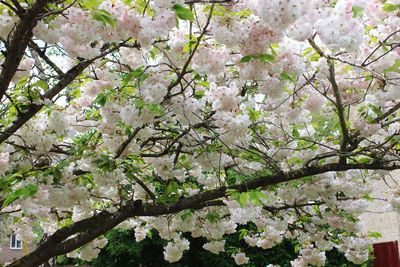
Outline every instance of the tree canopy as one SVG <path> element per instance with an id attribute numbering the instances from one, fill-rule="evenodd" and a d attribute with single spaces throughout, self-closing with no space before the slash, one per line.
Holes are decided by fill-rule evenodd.
<path id="1" fill-rule="evenodd" d="M 327 252 L 336 247 L 351 262 L 359 264 L 368 260 L 369 237 L 360 233 L 359 215 L 371 199 L 371 180 L 384 178 L 390 171 L 399 169 L 400 49 L 400 2 L 396 0 L 306 0 L 81 0 L 0 0 L 0 214 L 2 222 L 0 234 L 3 238 L 12 231 L 28 242 L 39 241 L 37 249 L 8 266 L 37 266 L 52 257 L 65 254 L 87 260 L 93 259 L 106 244 L 105 233 L 114 228 L 134 229 L 136 240 L 141 241 L 154 228 L 167 243 L 163 252 L 164 259 L 171 263 L 179 260 L 190 245 L 186 235 L 208 239 L 203 248 L 215 254 L 226 250 L 224 236 L 236 232 L 241 225 L 254 224 L 255 228 L 242 234 L 247 245 L 268 249 L 289 238 L 299 241 L 299 257 L 291 262 L 293 266 L 324 266 Z M 250 263 L 245 250 L 229 248 L 237 265 Z M 400 210 L 400 187 L 388 191 L 388 203 Z"/>

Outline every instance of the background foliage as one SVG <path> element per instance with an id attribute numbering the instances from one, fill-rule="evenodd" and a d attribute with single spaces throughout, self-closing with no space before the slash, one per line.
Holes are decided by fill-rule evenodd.
<path id="1" fill-rule="evenodd" d="M 282 267 L 291 267 L 290 262 L 297 258 L 298 254 L 298 242 L 294 240 L 286 240 L 270 249 L 264 250 L 260 248 L 248 246 L 240 237 L 241 231 L 226 237 L 226 251 L 216 255 L 202 248 L 203 244 L 207 241 L 203 238 L 194 238 L 188 235 L 184 236 L 190 241 L 190 250 L 185 252 L 181 260 L 175 263 L 169 263 L 164 260 L 163 253 L 163 249 L 167 242 L 159 237 L 156 231 L 152 231 L 147 238 L 140 242 L 136 242 L 133 230 L 114 229 L 107 234 L 108 244 L 101 251 L 98 258 L 88 263 L 95 267 L 135 267 L 139 266 L 144 267 L 184 267 L 199 266 L 232 267 L 237 266 L 230 253 L 240 248 L 246 251 L 246 255 L 251 259 L 251 264 L 243 265 L 247 267 L 263 267 L 269 264 L 278 264 Z M 372 259 L 362 265 L 358 265 L 348 261 L 343 254 L 334 249 L 326 253 L 327 259 L 325 267 L 373 267 Z M 84 264 L 84 261 L 77 259 L 71 259 L 61 255 L 57 260 L 60 265 L 71 264 Z M 249 226 L 240 228 L 243 229 L 249 228 Z"/>

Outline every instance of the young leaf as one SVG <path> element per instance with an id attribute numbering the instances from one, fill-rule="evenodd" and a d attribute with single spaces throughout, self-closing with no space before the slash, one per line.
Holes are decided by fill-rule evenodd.
<path id="1" fill-rule="evenodd" d="M 377 239 L 382 237 L 382 234 L 379 232 L 370 231 L 367 233 L 368 237 L 377 238 Z"/>
<path id="2" fill-rule="evenodd" d="M 242 57 L 240 61 L 241 63 L 245 63 L 249 62 L 252 58 L 252 56 L 251 55 L 247 55 L 247 56 Z"/>
<path id="3" fill-rule="evenodd" d="M 106 25 L 110 25 L 111 27 L 115 27 L 116 25 L 116 19 L 108 12 L 105 10 L 101 9 L 96 11 L 95 11 L 92 16 L 93 19 L 101 22 Z"/>
<path id="4" fill-rule="evenodd" d="M 104 1 L 100 0 L 87 0 L 82 3 L 83 6 L 89 9 L 93 9 L 91 10 L 97 9 L 99 5 Z"/>
<path id="5" fill-rule="evenodd" d="M 382 9 L 385 12 L 392 12 L 398 9 L 400 9 L 400 4 L 396 5 L 390 3 L 386 3 L 386 5 L 385 3 Z"/>
<path id="6" fill-rule="evenodd" d="M 187 20 L 192 21 L 194 20 L 194 16 L 192 12 L 187 8 L 182 6 L 183 5 L 178 4 L 174 4 L 172 8 L 175 12 L 177 17 L 182 20 Z"/>
<path id="7" fill-rule="evenodd" d="M 24 198 L 35 195 L 38 189 L 38 186 L 34 184 L 28 184 L 26 187 L 22 188 L 20 188 L 16 190 L 6 197 L 3 203 L 2 207 L 6 207 L 7 206 L 19 198 Z"/>
<path id="8" fill-rule="evenodd" d="M 274 60 L 274 56 L 270 54 L 261 54 L 263 55 L 259 55 L 257 59 L 258 59 L 263 62 L 273 62 Z"/>
<path id="9" fill-rule="evenodd" d="M 295 81 L 295 78 L 291 75 L 285 72 L 282 72 L 280 75 L 280 79 L 283 80 L 285 80 L 293 82 Z"/>
<path id="10" fill-rule="evenodd" d="M 200 99 L 205 96 L 205 91 L 203 90 L 199 90 L 195 92 L 193 96 L 194 98 L 199 99 Z"/>
<path id="11" fill-rule="evenodd" d="M 361 17 L 362 17 L 364 9 L 363 8 L 363 7 L 355 5 L 352 8 L 352 13 L 354 18 Z"/>
<path id="12" fill-rule="evenodd" d="M 273 62 L 274 60 L 274 56 L 270 54 L 263 54 L 259 55 L 247 55 L 241 58 L 240 62 L 242 63 L 246 63 L 252 60 L 253 59 L 258 60 L 262 62 Z"/>

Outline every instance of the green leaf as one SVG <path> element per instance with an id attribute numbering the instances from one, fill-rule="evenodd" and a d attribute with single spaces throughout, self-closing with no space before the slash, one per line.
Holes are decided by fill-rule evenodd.
<path id="1" fill-rule="evenodd" d="M 25 86 L 29 79 L 29 77 L 27 76 L 25 76 L 20 79 L 19 80 L 16 85 L 17 88 L 21 88 L 21 87 Z"/>
<path id="2" fill-rule="evenodd" d="M 140 66 L 132 72 L 132 76 L 135 78 L 139 78 L 144 72 L 144 68 L 145 70 L 144 66 Z"/>
<path id="3" fill-rule="evenodd" d="M 245 63 L 249 62 L 252 58 L 252 56 L 251 55 L 247 55 L 247 56 L 242 57 L 240 61 L 241 63 Z"/>
<path id="4" fill-rule="evenodd" d="M 187 53 L 191 51 L 194 47 L 197 42 L 197 37 L 195 36 L 191 38 L 192 39 L 188 41 L 184 46 L 182 50 L 182 52 Z"/>
<path id="5" fill-rule="evenodd" d="M 2 177 L 0 180 L 0 189 L 3 190 L 7 188 L 13 184 L 13 183 L 17 181 L 17 178 L 10 176 L 12 177 Z"/>
<path id="6" fill-rule="evenodd" d="M 140 82 L 145 80 L 148 76 L 148 75 L 149 74 L 145 73 L 145 69 L 144 66 L 139 66 L 138 68 L 130 72 L 123 75 L 123 77 L 122 82 L 125 87 L 127 85 L 136 79 Z"/>
<path id="7" fill-rule="evenodd" d="M 133 71 L 128 73 L 124 75 L 123 74 L 122 84 L 125 86 L 135 78 L 134 76 L 134 72 Z"/>
<path id="8" fill-rule="evenodd" d="M 189 209 L 189 210 L 182 211 L 180 216 L 183 221 L 193 216 L 193 210 Z"/>
<path id="9" fill-rule="evenodd" d="M 151 18 L 154 14 L 154 11 L 150 8 L 147 0 L 136 0 L 135 8 L 138 14 L 140 14 L 144 13 L 144 10 Z M 125 0 L 127 1 L 132 2 L 132 0 Z"/>
<path id="10" fill-rule="evenodd" d="M 104 1 L 102 0 L 85 0 L 87 1 L 83 1 L 82 5 L 87 8 L 90 9 L 97 9 L 99 5 Z"/>
<path id="11" fill-rule="evenodd" d="M 244 9 L 236 12 L 232 12 L 228 15 L 232 17 L 246 18 L 252 15 L 252 11 L 249 9 Z"/>
<path id="12" fill-rule="evenodd" d="M 16 190 L 6 197 L 3 203 L 2 207 L 6 207 L 7 206 L 19 198 L 24 198 L 32 196 L 37 193 L 38 187 L 38 186 L 34 184 L 28 184 L 26 187 L 22 188 L 20 188 Z"/>
<path id="13" fill-rule="evenodd" d="M 292 130 L 292 134 L 294 138 L 299 138 L 300 137 L 300 133 L 298 129 L 296 128 L 298 127 L 294 127 Z"/>
<path id="14" fill-rule="evenodd" d="M 134 101 L 135 107 L 140 110 L 144 107 L 145 103 L 144 105 L 144 101 L 138 98 L 137 97 Z"/>
<path id="15" fill-rule="evenodd" d="M 197 84 L 199 86 L 203 86 L 205 88 L 209 89 L 210 88 L 210 84 L 206 81 L 202 81 Z"/>
<path id="16" fill-rule="evenodd" d="M 108 12 L 106 10 L 100 9 L 101 10 L 96 10 L 92 15 L 92 17 L 93 19 L 101 22 L 106 25 L 109 25 L 114 28 L 116 26 L 116 22 L 117 20 Z"/>
<path id="17" fill-rule="evenodd" d="M 357 160 L 357 161 L 362 164 L 369 164 L 373 162 L 373 159 L 368 157 L 364 157 Z"/>
<path id="18" fill-rule="evenodd" d="M 34 85 L 36 85 L 45 90 L 49 89 L 48 88 L 48 85 L 45 81 L 41 80 L 37 81 Z"/>
<path id="19" fill-rule="evenodd" d="M 214 223 L 218 221 L 221 219 L 221 215 L 220 217 L 219 213 L 213 212 L 209 212 L 211 213 L 206 214 L 205 219 L 213 223 Z"/>
<path id="20" fill-rule="evenodd" d="M 274 60 L 274 56 L 270 54 L 263 54 L 259 55 L 247 55 L 241 58 L 240 62 L 242 63 L 246 63 L 252 60 L 253 59 L 258 60 L 262 62 L 273 62 Z"/>
<path id="21" fill-rule="evenodd" d="M 167 195 L 172 194 L 177 194 L 178 190 L 179 190 L 179 186 L 177 182 L 173 181 L 169 183 L 167 187 L 166 192 Z"/>
<path id="22" fill-rule="evenodd" d="M 293 82 L 297 79 L 296 78 L 289 74 L 285 72 L 282 72 L 280 75 L 280 79 L 283 80 L 285 80 Z"/>
<path id="23" fill-rule="evenodd" d="M 198 90 L 194 93 L 193 97 L 197 99 L 200 99 L 205 96 L 205 91 L 203 90 Z"/>
<path id="24" fill-rule="evenodd" d="M 258 59 L 263 62 L 273 62 L 274 60 L 274 56 L 270 54 L 261 54 L 263 55 L 259 55 L 257 59 Z"/>
<path id="25" fill-rule="evenodd" d="M 270 44 L 270 49 L 272 50 L 272 54 L 275 55 L 276 55 L 276 49 L 280 48 L 279 47 L 279 44 L 277 43 L 274 43 Z"/>
<path id="26" fill-rule="evenodd" d="M 314 53 L 309 57 L 310 61 L 317 61 L 321 58 L 320 54 L 319 54 L 316 52 Z"/>
<path id="27" fill-rule="evenodd" d="M 369 194 L 365 194 L 363 197 L 364 199 L 370 202 L 371 202 L 375 199 L 373 198 L 369 195 Z"/>
<path id="28" fill-rule="evenodd" d="M 160 104 L 159 104 L 152 103 L 147 105 L 149 110 L 153 113 L 160 116 L 164 115 L 164 112 Z"/>
<path id="29" fill-rule="evenodd" d="M 150 239 L 152 239 L 153 235 L 152 231 L 151 230 L 147 232 L 147 237 Z"/>
<path id="30" fill-rule="evenodd" d="M 75 88 L 77 89 L 74 89 L 69 92 L 69 96 L 75 99 L 80 97 L 81 96 L 81 92 L 79 88 Z"/>
<path id="31" fill-rule="evenodd" d="M 370 231 L 367 233 L 368 237 L 377 238 L 377 239 L 382 237 L 382 234 L 380 232 Z"/>
<path id="32" fill-rule="evenodd" d="M 237 232 L 239 232 L 239 240 L 241 240 L 246 236 L 248 235 L 249 231 L 246 229 L 241 229 Z"/>
<path id="33" fill-rule="evenodd" d="M 249 192 L 248 195 L 249 193 L 249 198 L 252 203 L 258 206 L 262 206 L 263 204 L 260 199 L 259 194 L 258 196 L 257 192 Z"/>
<path id="34" fill-rule="evenodd" d="M 215 16 L 223 16 L 227 13 L 227 9 L 224 7 L 218 4 L 216 5 L 214 5 L 214 10 L 213 8 L 212 15 Z M 208 5 L 203 8 L 202 12 L 207 13 L 209 13 L 211 9 L 211 5 Z"/>
<path id="35" fill-rule="evenodd" d="M 400 73 L 400 60 L 398 60 L 396 59 L 394 64 L 390 67 L 384 70 L 384 73 L 395 72 Z"/>
<path id="36" fill-rule="evenodd" d="M 304 49 L 302 54 L 305 56 L 306 56 L 315 51 L 314 48 L 310 47 Z"/>
<path id="37" fill-rule="evenodd" d="M 94 163 L 97 164 L 97 167 L 102 170 L 106 172 L 110 172 L 116 169 L 116 164 L 112 157 L 108 156 L 110 155 L 103 154 L 98 157 L 98 158 L 94 160 Z"/>
<path id="38" fill-rule="evenodd" d="M 355 5 L 352 8 L 352 13 L 354 18 L 361 17 L 362 17 L 364 9 L 363 8 L 363 7 Z"/>
<path id="39" fill-rule="evenodd" d="M 249 195 L 246 193 L 241 193 L 239 197 L 238 201 L 241 206 L 245 205 L 249 199 Z"/>
<path id="40" fill-rule="evenodd" d="M 227 189 L 226 192 L 227 195 L 230 196 L 237 194 L 238 194 L 238 190 L 234 189 Z"/>
<path id="41" fill-rule="evenodd" d="M 260 119 L 261 113 L 261 112 L 250 108 L 246 109 L 249 111 L 249 115 L 250 119 L 252 122 L 256 122 L 259 117 Z"/>
<path id="42" fill-rule="evenodd" d="M 175 203 L 179 200 L 180 196 L 178 192 L 179 188 L 178 182 L 172 181 L 167 186 L 164 193 L 161 197 L 157 198 L 157 202 L 162 203 Z"/>
<path id="43" fill-rule="evenodd" d="M 386 3 L 386 5 L 385 3 L 382 9 L 385 12 L 392 12 L 398 10 L 396 9 L 400 9 L 400 4 L 395 5 L 390 3 Z"/>
<path id="44" fill-rule="evenodd" d="M 94 101 L 94 103 L 96 103 L 100 105 L 100 106 L 104 106 L 107 101 L 108 95 L 107 93 L 100 93 L 100 95 L 99 93 Z"/>
<path id="45" fill-rule="evenodd" d="M 183 5 L 178 4 L 174 4 L 172 8 L 175 12 L 177 17 L 178 18 L 182 20 L 187 20 L 192 21 L 194 20 L 194 16 L 192 12 L 187 8 L 182 6 Z"/>
<path id="46" fill-rule="evenodd" d="M 259 199 L 266 199 L 264 200 L 268 199 L 268 196 L 264 193 L 260 191 L 255 191 L 254 193 L 256 194 Z"/>

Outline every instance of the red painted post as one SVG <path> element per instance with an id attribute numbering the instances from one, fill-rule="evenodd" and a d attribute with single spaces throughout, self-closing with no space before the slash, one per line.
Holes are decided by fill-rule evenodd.
<path id="1" fill-rule="evenodd" d="M 398 241 L 390 241 L 392 242 L 388 242 L 373 244 L 375 260 L 374 258 L 374 267 L 400 267 L 400 260 L 398 246 Z"/>

